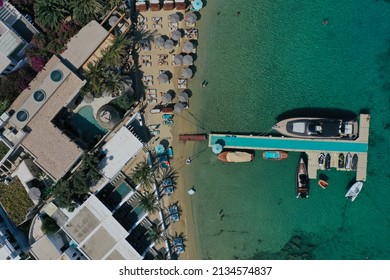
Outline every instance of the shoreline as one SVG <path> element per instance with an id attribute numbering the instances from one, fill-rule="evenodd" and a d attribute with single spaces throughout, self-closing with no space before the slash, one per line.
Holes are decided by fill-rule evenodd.
<path id="1" fill-rule="evenodd" d="M 179 259 L 192 260 L 200 260 L 200 252 L 199 245 L 197 241 L 198 236 L 196 228 L 193 201 L 192 201 L 197 195 L 192 196 L 188 194 L 188 189 L 192 187 L 191 182 L 191 164 L 187 165 L 184 161 L 195 153 L 195 143 L 188 142 L 184 143 L 180 143 L 178 140 L 179 134 L 188 132 L 188 128 L 195 125 L 187 123 L 183 118 L 177 117 L 175 125 L 172 129 L 173 142 L 172 144 L 175 149 L 174 153 L 178 156 L 174 156 L 173 167 L 177 172 L 178 177 L 176 182 L 177 188 L 171 199 L 173 201 L 178 201 L 179 205 L 182 210 L 182 219 L 178 222 L 171 225 L 172 229 L 172 232 L 183 233 L 186 241 L 185 243 L 186 249 L 185 253 L 181 255 Z"/>

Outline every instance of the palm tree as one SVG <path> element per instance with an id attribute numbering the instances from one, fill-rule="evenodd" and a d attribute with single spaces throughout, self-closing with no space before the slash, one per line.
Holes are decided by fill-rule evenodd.
<path id="1" fill-rule="evenodd" d="M 151 214 L 153 214 L 160 210 L 160 208 L 158 204 L 157 197 L 151 192 L 145 192 L 141 197 L 139 204 L 143 210 Z"/>
<path id="2" fill-rule="evenodd" d="M 96 63 L 89 62 L 87 65 L 87 69 L 85 73 L 84 74 L 88 82 L 88 84 L 86 88 L 85 86 L 85 91 L 90 91 L 92 95 L 97 97 L 101 96 L 102 92 L 101 87 L 104 81 L 104 69 L 101 63 L 98 62 Z"/>
<path id="3" fill-rule="evenodd" d="M 99 0 L 99 1 L 102 5 L 105 13 L 106 12 L 107 12 L 111 10 L 116 6 L 120 4 L 123 1 L 121 0 Z"/>
<path id="4" fill-rule="evenodd" d="M 143 161 L 143 162 L 138 163 L 134 169 L 132 174 L 131 175 L 132 180 L 133 180 L 136 185 L 141 184 L 141 186 L 145 189 L 150 190 L 155 182 L 155 174 L 156 168 L 149 165 L 147 161 Z"/>
<path id="5" fill-rule="evenodd" d="M 164 169 L 161 169 L 161 171 L 158 175 L 158 180 L 161 182 L 166 179 L 169 178 L 171 178 L 174 184 L 178 176 L 177 175 L 178 172 L 173 168 L 171 167 L 168 168 Z"/>
<path id="6" fill-rule="evenodd" d="M 102 53 L 101 63 L 105 66 L 103 67 L 109 68 L 117 66 L 121 63 L 122 57 L 120 53 L 116 51 L 116 49 L 112 46 L 103 50 Z"/>
<path id="7" fill-rule="evenodd" d="M 120 95 L 124 90 L 124 76 L 119 73 L 115 73 L 111 72 L 105 80 L 103 86 L 105 90 L 106 91 L 116 96 Z"/>
<path id="8" fill-rule="evenodd" d="M 69 13 L 70 12 L 64 9 L 63 1 L 59 0 L 36 0 L 34 3 L 34 11 L 38 21 L 43 27 L 51 30 L 55 30 L 64 20 Z"/>
<path id="9" fill-rule="evenodd" d="M 83 24 L 85 24 L 98 17 L 103 11 L 103 7 L 101 3 L 97 0 L 72 0 L 69 4 L 70 7 L 72 11 L 72 15 L 75 20 L 80 22 Z"/>
<path id="10" fill-rule="evenodd" d="M 124 56 L 127 54 L 127 50 L 133 42 L 133 38 L 128 35 L 128 33 L 123 33 L 115 37 L 112 43 L 112 47 L 117 51 L 123 56 Z"/>
<path id="11" fill-rule="evenodd" d="M 154 260 L 168 260 L 170 259 L 167 253 L 165 253 L 167 252 L 163 253 L 159 251 L 158 250 L 156 257 L 155 255 Z"/>
<path id="12" fill-rule="evenodd" d="M 148 235 L 147 239 L 151 242 L 154 243 L 154 242 L 159 243 L 165 240 L 165 236 L 163 235 L 163 231 L 158 225 L 154 224 L 148 229 L 147 233 Z"/>

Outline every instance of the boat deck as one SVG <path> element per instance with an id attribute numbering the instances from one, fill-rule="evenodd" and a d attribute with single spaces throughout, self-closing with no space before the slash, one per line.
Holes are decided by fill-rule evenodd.
<path id="1" fill-rule="evenodd" d="M 352 171 L 345 169 L 338 169 L 338 154 L 343 153 L 345 154 L 349 152 L 352 154 L 356 153 L 359 158 L 356 173 L 356 180 L 361 181 L 366 181 L 369 128 L 370 116 L 366 114 L 361 114 L 359 122 L 359 137 L 355 140 L 325 139 L 308 139 L 284 137 L 257 136 L 251 135 L 221 134 L 209 134 L 209 146 L 211 147 L 216 143 L 221 144 L 224 148 L 237 149 L 268 150 L 281 150 L 293 152 L 306 152 L 308 155 L 308 164 L 309 178 L 314 180 L 317 176 L 317 171 L 320 167 L 318 165 L 318 157 L 321 152 L 330 153 L 331 157 L 331 167 L 336 168 L 339 170 Z"/>

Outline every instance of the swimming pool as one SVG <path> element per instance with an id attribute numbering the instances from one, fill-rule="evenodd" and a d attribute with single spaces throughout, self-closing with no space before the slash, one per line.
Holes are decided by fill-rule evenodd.
<path id="1" fill-rule="evenodd" d="M 368 144 L 351 141 L 329 141 L 307 140 L 292 139 L 277 137 L 254 137 L 235 135 L 215 135 L 211 134 L 209 142 L 211 146 L 218 142 L 223 142 L 225 148 L 234 148 L 243 149 L 248 148 L 253 149 L 268 150 L 277 149 L 296 151 L 306 151 L 311 150 L 318 151 L 341 152 L 367 152 L 368 148 Z"/>
<path id="2" fill-rule="evenodd" d="M 132 212 L 136 213 L 139 218 L 144 212 L 145 212 L 143 208 L 139 205 L 137 205 L 137 206 L 133 208 Z"/>
<path id="3" fill-rule="evenodd" d="M 118 193 L 121 197 L 122 199 L 130 192 L 132 188 L 124 181 L 123 181 L 114 192 Z"/>
<path id="4" fill-rule="evenodd" d="M 77 128 L 81 131 L 81 135 L 83 139 L 89 141 L 93 141 L 96 137 L 97 136 L 101 136 L 105 135 L 108 131 L 99 125 L 99 124 L 93 115 L 93 109 L 92 107 L 88 105 L 80 109 L 77 113 L 73 114 L 72 119 L 73 122 Z"/>

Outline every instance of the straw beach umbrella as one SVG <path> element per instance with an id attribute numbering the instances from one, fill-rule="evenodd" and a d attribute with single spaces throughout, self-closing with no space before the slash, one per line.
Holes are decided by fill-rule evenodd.
<path id="1" fill-rule="evenodd" d="M 181 36 L 182 38 L 182 33 L 178 30 L 176 30 L 172 32 L 172 39 L 176 41 L 180 40 Z"/>
<path id="2" fill-rule="evenodd" d="M 172 96 L 168 93 L 164 93 L 164 95 L 162 97 L 162 103 L 167 104 L 165 103 L 170 103 L 172 100 Z"/>
<path id="3" fill-rule="evenodd" d="M 181 55 L 177 55 L 174 57 L 174 61 L 175 65 L 182 65 L 183 61 L 183 56 Z"/>
<path id="4" fill-rule="evenodd" d="M 160 84 L 164 84 L 168 82 L 169 80 L 169 78 L 167 74 L 163 73 L 158 76 L 158 80 Z"/>
<path id="5" fill-rule="evenodd" d="M 164 46 L 165 41 L 163 37 L 161 36 L 159 36 L 159 37 L 155 39 L 155 43 L 157 48 L 161 49 L 165 47 Z"/>
<path id="6" fill-rule="evenodd" d="M 181 92 L 178 96 L 180 102 L 184 103 L 188 102 L 188 100 L 189 98 L 187 93 L 185 92 Z"/>
<path id="7" fill-rule="evenodd" d="M 174 111 L 177 112 L 181 112 L 185 107 L 185 105 L 183 103 L 179 102 L 178 104 L 177 102 L 174 106 Z"/>
<path id="8" fill-rule="evenodd" d="M 189 42 L 184 43 L 183 48 L 183 52 L 187 53 L 191 53 L 192 52 L 194 48 L 194 44 L 192 42 L 188 41 Z"/>
<path id="9" fill-rule="evenodd" d="M 174 46 L 174 42 L 170 39 L 169 39 L 165 41 L 164 46 L 165 49 L 172 49 Z"/>
<path id="10" fill-rule="evenodd" d="M 197 21 L 197 17 L 196 14 L 192 13 L 190 13 L 186 15 L 186 20 L 187 22 L 192 24 L 196 22 Z"/>
<path id="11" fill-rule="evenodd" d="M 184 68 L 183 70 L 182 68 L 181 74 L 183 78 L 191 78 L 193 74 L 192 70 L 189 68 Z"/>
<path id="12" fill-rule="evenodd" d="M 183 64 L 186 65 L 192 65 L 193 61 L 193 60 L 192 56 L 188 55 L 185 55 L 183 58 Z"/>
<path id="13" fill-rule="evenodd" d="M 168 17 L 170 22 L 177 23 L 180 21 L 180 16 L 176 13 L 169 15 L 169 17 Z"/>

